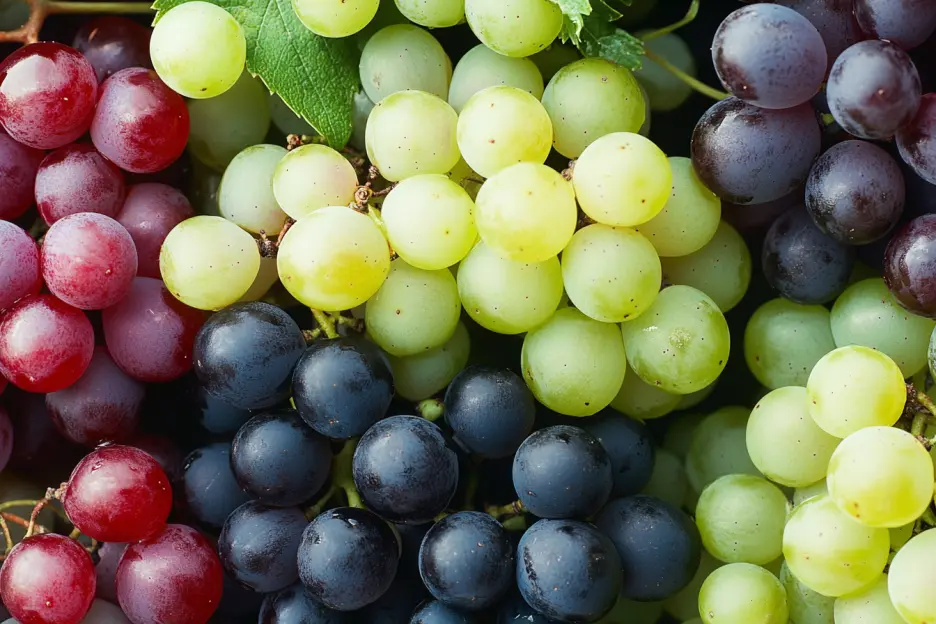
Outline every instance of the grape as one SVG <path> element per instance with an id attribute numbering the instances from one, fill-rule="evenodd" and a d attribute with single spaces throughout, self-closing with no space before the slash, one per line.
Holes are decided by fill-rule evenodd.
<path id="1" fill-rule="evenodd" d="M 9 308 L 18 300 L 25 296 L 38 294 L 42 285 L 39 250 L 31 237 L 24 230 L 12 223 L 0 220 L 0 247 L 4 252 L 0 257 L 0 310 Z"/>
<path id="2" fill-rule="evenodd" d="M 548 82 L 557 72 L 566 66 L 582 58 L 577 48 L 569 44 L 564 44 L 557 40 L 543 50 L 529 57 L 532 62 L 536 65 L 542 74 L 544 80 Z"/>
<path id="3" fill-rule="evenodd" d="M 807 587 L 825 596 L 836 597 L 851 593 L 868 585 L 882 572 L 887 561 L 889 549 L 889 536 L 885 529 L 868 527 L 857 522 L 840 510 L 829 496 L 821 495 L 806 500 L 794 509 L 784 530 L 783 543 L 783 553 L 790 572 Z"/>
<path id="4" fill-rule="evenodd" d="M 240 488 L 235 479 L 230 462 L 231 445 L 221 442 L 196 449 L 185 458 L 182 484 L 183 499 L 189 512 L 202 524 L 219 530 L 228 516 L 237 508 L 252 498 Z"/>
<path id="5" fill-rule="evenodd" d="M 785 486 L 798 488 L 806 486 L 825 478 L 830 458 L 841 440 L 827 433 L 818 427 L 809 414 L 806 388 L 798 386 L 787 386 L 771 391 L 759 401 L 752 412 L 747 424 L 746 435 L 746 447 L 755 466 L 770 480 Z"/>
<path id="6" fill-rule="evenodd" d="M 276 259 L 273 257 L 265 256 L 261 258 L 260 268 L 254 281 L 248 290 L 241 297 L 237 302 L 248 302 L 262 300 L 279 280 Z"/>
<path id="7" fill-rule="evenodd" d="M 422 91 L 444 99 L 448 97 L 450 81 L 452 77 L 451 62 L 442 47 L 434 36 L 422 28 L 407 23 L 390 25 L 376 32 L 366 43 L 361 53 L 360 67 L 360 80 L 366 95 L 373 103 L 378 103 L 391 94 L 406 90 Z M 461 3 L 457 1 L 447 3 L 458 11 L 463 11 Z"/>
<path id="8" fill-rule="evenodd" d="M 357 187 L 357 176 L 352 165 L 339 153 L 327 146 L 315 144 L 308 144 L 286 153 L 276 150 L 280 157 L 272 176 L 272 188 L 275 200 L 286 214 L 297 220 L 323 207 L 349 205 L 354 199 L 354 194 Z M 272 162 L 273 154 L 272 146 L 263 146 L 264 163 L 260 172 L 252 174 L 265 177 L 268 166 L 267 159 Z M 251 167 L 256 167 L 261 163 L 253 162 Z M 247 152 L 254 155 L 259 152 Z"/>
<path id="9" fill-rule="evenodd" d="M 781 198 L 801 186 L 807 179 L 811 165 L 820 152 L 821 135 L 812 106 L 807 104 L 781 110 L 762 109 L 735 98 L 727 98 L 710 107 L 696 125 L 692 138 L 691 153 L 694 167 L 702 182 L 724 200 L 743 205 L 764 203 Z"/>
<path id="10" fill-rule="evenodd" d="M 888 288 L 900 305 L 916 314 L 930 318 L 936 318 L 936 296 L 932 285 L 934 270 L 933 257 L 936 251 L 936 215 L 925 214 L 914 219 L 897 231 L 888 245 L 884 257 L 884 278 Z"/>
<path id="11" fill-rule="evenodd" d="M 0 176 L 4 181 L 4 192 L 0 199 L 0 219 L 9 220 L 18 218 L 34 203 L 34 183 L 39 166 L 45 155 L 42 151 L 28 147 L 18 142 L 6 134 L 0 125 Z"/>
<path id="12" fill-rule="evenodd" d="M 159 279 L 159 254 L 161 246 L 169 232 L 178 224 L 195 215 L 187 198 L 180 191 L 167 185 L 155 183 L 143 183 L 129 187 L 126 198 L 115 219 L 129 232 L 137 250 L 138 258 L 137 276 Z"/>
<path id="13" fill-rule="evenodd" d="M 252 417 L 250 411 L 229 405 L 207 392 L 200 384 L 196 390 L 196 408 L 199 413 L 199 424 L 210 433 L 217 434 L 233 434 Z"/>
<path id="14" fill-rule="evenodd" d="M 466 103 L 473 95 L 488 87 L 497 86 L 508 86 L 523 90 L 539 100 L 543 96 L 544 86 L 543 77 L 534 62 L 529 59 L 504 56 L 495 52 L 481 43 L 465 53 L 455 66 L 447 98 L 450 105 L 460 114 Z M 452 2 L 453 7 L 460 3 Z"/>
<path id="15" fill-rule="evenodd" d="M 695 429 L 685 460 L 687 476 L 695 492 L 701 493 L 704 488 L 721 476 L 733 474 L 744 474 L 761 476 L 747 452 L 745 444 L 745 434 L 750 412 L 747 408 L 736 406 L 727 406 L 719 409 L 704 418 Z"/>
<path id="16" fill-rule="evenodd" d="M 854 16 L 853 7 L 853 0 L 780 0 L 776 3 L 790 8 L 805 16 L 819 32 L 825 44 L 830 65 L 846 48 L 865 38 Z"/>
<path id="17" fill-rule="evenodd" d="M 681 590 L 663 601 L 665 611 L 679 620 L 685 621 L 695 617 L 697 620 L 690 620 L 693 624 L 697 621 L 699 613 L 698 595 L 703 583 L 711 573 L 725 564 L 715 559 L 706 551 L 702 548 L 700 562 L 690 582 Z"/>
<path id="18" fill-rule="evenodd" d="M 683 507 L 690 494 L 690 486 L 684 468 L 680 459 L 668 451 L 659 448 L 656 454 L 650 479 L 640 493 L 666 502 L 678 508 Z"/>
<path id="19" fill-rule="evenodd" d="M 378 102 L 368 118 L 366 128 L 366 152 L 369 159 L 385 179 L 394 182 L 419 174 L 446 173 L 454 167 L 459 159 L 457 140 L 457 114 L 447 103 L 435 95 L 421 91 L 406 90 L 393 93 Z"/>
<path id="20" fill-rule="evenodd" d="M 924 624 L 936 614 L 927 581 L 931 577 L 933 565 L 933 549 L 936 544 L 936 532 L 927 530 L 911 539 L 896 555 L 891 564 L 887 578 L 888 594 L 895 609 L 908 624 Z"/>
<path id="21" fill-rule="evenodd" d="M 274 195 L 273 179 L 278 165 L 287 153 L 285 149 L 279 146 L 266 144 L 259 144 L 248 147 L 236 155 L 226 169 L 220 185 L 218 198 L 221 215 L 250 232 L 258 233 L 262 232 L 273 235 L 279 232 L 282 228 L 287 216 L 280 207 Z"/>
<path id="22" fill-rule="evenodd" d="M 912 120 L 920 104 L 921 92 L 920 78 L 910 57 L 898 47 L 887 41 L 871 40 L 857 43 L 845 50 L 837 59 L 831 69 L 826 89 L 829 108 L 836 122 L 847 132 L 860 138 L 871 139 L 884 139 L 890 137 L 900 128 Z"/>
<path id="23" fill-rule="evenodd" d="M 827 495 L 828 493 L 825 478 L 808 486 L 797 488 L 794 491 L 792 499 L 794 506 L 798 506 L 803 502 L 811 498 L 822 495 Z"/>
<path id="24" fill-rule="evenodd" d="M 600 224 L 594 224 L 577 231 L 563 251 L 561 263 L 563 283 L 570 300 L 581 311 L 595 320 L 612 323 L 626 321 L 640 316 L 655 300 L 660 289 L 662 277 L 660 260 L 652 244 L 641 234 L 629 228 L 617 228 Z"/>
<path id="25" fill-rule="evenodd" d="M 922 97 L 920 106 L 913 120 L 898 130 L 896 136 L 896 141 L 902 160 L 907 163 L 918 176 L 930 184 L 936 183 L 936 150 L 932 139 L 934 135 L 933 126 L 936 119 L 936 94 L 927 94 Z"/>
<path id="26" fill-rule="evenodd" d="M 465 13 L 468 24 L 475 36 L 485 45 L 500 54 L 511 57 L 526 57 L 542 50 L 552 43 L 558 36 L 562 26 L 563 16 L 558 6 L 546 0 L 465 0 Z"/>
<path id="27" fill-rule="evenodd" d="M 46 223 L 51 225 L 63 217 L 82 212 L 95 212 L 114 218 L 120 209 L 125 197 L 124 179 L 121 171 L 97 152 L 92 146 L 85 144 L 73 144 L 58 149 L 47 156 L 41 163 L 36 176 L 35 185 L 36 204 L 40 214 Z"/>
<path id="28" fill-rule="evenodd" d="M 907 624 L 895 608 L 888 593 L 888 575 L 881 574 L 872 584 L 856 592 L 837 598 L 834 605 L 834 619 L 836 624 Z"/>
<path id="29" fill-rule="evenodd" d="M 793 576 L 788 567 L 784 564 L 781 569 L 779 578 L 786 591 L 788 605 L 791 621 L 804 624 L 834 624 L 833 613 L 835 599 L 824 596 L 810 589 L 800 582 Z"/>
<path id="30" fill-rule="evenodd" d="M 275 624 L 287 624 L 291 622 L 299 622 L 308 621 L 321 624 L 351 624 L 346 615 L 328 608 L 312 598 L 309 593 L 299 582 L 278 592 L 266 594 L 260 612 L 260 621 Z"/>
<path id="31" fill-rule="evenodd" d="M 878 0 L 856 0 L 854 12 L 861 29 L 873 37 L 889 41 L 906 50 L 923 44 L 936 30 L 936 8 L 929 3 L 916 0 L 900 0 L 893 2 Z"/>
<path id="32" fill-rule="evenodd" d="M 672 188 L 672 173 L 666 156 L 655 144 L 640 135 L 624 132 L 619 132 L 603 136 L 589 145 L 577 160 L 572 176 L 575 193 L 582 210 L 590 217 L 600 223 L 616 226 L 635 226 L 648 222 L 662 211 L 670 196 Z"/>
<path id="33" fill-rule="evenodd" d="M 0 122 L 9 136 L 26 146 L 39 149 L 55 149 L 73 142 L 86 132 L 90 126 L 98 95 L 97 79 L 91 64 L 75 49 L 58 43 L 42 42 L 25 46 L 8 55 L 0 64 Z"/>
<path id="34" fill-rule="evenodd" d="M 467 164 L 487 179 L 513 164 L 521 162 L 543 163 L 549 154 L 553 137 L 553 128 L 546 110 L 537 98 L 524 90 L 511 86 L 492 86 L 475 93 L 464 105 L 459 115 L 457 130 L 458 147 Z"/>
<path id="35" fill-rule="evenodd" d="M 407 263 L 419 269 L 434 270 L 446 268 L 461 261 L 468 253 L 475 242 L 477 234 L 472 215 L 474 204 L 469 195 L 464 189 L 445 175 L 429 174 L 411 177 L 399 183 L 386 197 L 381 207 L 381 215 L 389 243 L 395 252 Z"/>
<path id="36" fill-rule="evenodd" d="M 387 356 L 391 366 L 397 395 L 412 401 L 420 401 L 444 389 L 455 376 L 459 372 L 466 366 L 470 351 L 470 339 L 465 325 L 459 322 L 451 339 L 441 346 L 419 354 L 399 358 Z"/>
<path id="37" fill-rule="evenodd" d="M 99 82 L 103 82 L 107 77 L 120 70 L 132 67 L 151 68 L 149 50 L 151 30 L 127 18 L 116 16 L 102 16 L 84 23 L 76 34 L 72 46 L 82 54 L 94 69 Z"/>
<path id="38" fill-rule="evenodd" d="M 411 619 L 409 620 L 410 624 L 475 624 L 475 620 L 471 614 L 452 608 L 437 600 L 423 601 L 414 612 Z"/>
<path id="39" fill-rule="evenodd" d="M 748 624 L 755 622 L 762 624 L 785 624 L 788 620 L 788 607 L 786 593 L 779 580 L 772 574 L 763 568 L 749 563 L 734 563 L 722 567 L 712 572 L 705 581 L 700 589 L 698 602 L 703 624 Z"/>
<path id="40" fill-rule="evenodd" d="M 578 219 L 573 188 L 559 173 L 545 165 L 534 163 L 519 163 L 502 170 L 483 184 L 477 196 L 474 216 L 478 230 L 485 244 L 510 259 L 528 262 L 543 262 L 558 254 L 571 240 Z"/>
<path id="41" fill-rule="evenodd" d="M 517 591 L 512 591 L 502 603 L 497 611 L 497 624 L 508 623 L 521 622 L 525 624 L 552 624 L 556 621 L 539 613 L 530 606 Z M 468 621 L 463 619 L 462 621 L 455 620 L 455 624 L 472 624 Z M 609 616 L 614 615 L 610 611 Z M 628 615 L 632 615 L 632 611 Z M 441 624 L 448 624 L 444 622 Z"/>
<path id="42" fill-rule="evenodd" d="M 611 402 L 611 407 L 620 412 L 634 419 L 647 420 L 661 417 L 673 411 L 680 402 L 681 395 L 669 393 L 659 389 L 654 385 L 647 384 L 635 373 L 629 367 L 616 397 Z"/>
<path id="43" fill-rule="evenodd" d="M 377 12 L 379 1 L 375 0 L 328 1 L 314 0 L 292 0 L 292 6 L 298 19 L 310 30 L 317 35 L 324 37 L 335 38 L 347 37 L 360 31 L 371 22 Z"/>
<path id="44" fill-rule="evenodd" d="M 906 396 L 906 390 L 899 367 L 887 356 L 875 350 L 860 346 L 839 347 L 822 357 L 810 373 L 807 385 L 810 415 L 823 430 L 837 437 L 844 438 L 865 427 L 893 425 L 903 412 Z"/>
<path id="45" fill-rule="evenodd" d="M 395 0 L 396 7 L 407 19 L 419 25 L 431 28 L 441 28 L 455 26 L 464 21 L 465 17 L 464 10 L 464 3 L 458 0 Z"/>
<path id="46" fill-rule="evenodd" d="M 650 58 L 644 58 L 640 68 L 634 71 L 634 75 L 645 90 L 645 98 L 651 110 L 666 112 L 679 108 L 692 94 L 692 88 Z M 694 77 L 697 72 L 695 60 L 690 49 L 682 37 L 672 32 L 644 42 L 645 47 L 685 73 Z M 651 31 L 637 32 L 637 37 L 643 37 Z M 645 124 L 650 118 L 650 113 L 646 113 Z"/>
<path id="47" fill-rule="evenodd" d="M 295 134 L 300 136 L 304 135 L 315 136 L 317 133 L 313 127 L 303 118 L 289 107 L 278 94 L 270 93 L 268 97 L 268 107 L 272 123 L 283 135 Z"/>
<path id="48" fill-rule="evenodd" d="M 521 364 L 524 378 L 536 398 L 548 408 L 569 416 L 590 416 L 605 408 L 616 395 L 622 384 L 626 369 L 624 345 L 616 326 L 589 318 L 574 308 L 561 308 L 546 323 L 528 332 L 524 338 L 521 356 Z"/>

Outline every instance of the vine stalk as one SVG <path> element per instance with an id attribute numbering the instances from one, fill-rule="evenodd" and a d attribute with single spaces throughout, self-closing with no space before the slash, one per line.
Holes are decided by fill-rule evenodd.
<path id="1" fill-rule="evenodd" d="M 73 0 L 75 1 L 53 0 L 22 0 L 30 6 L 30 14 L 28 20 L 20 28 L 10 31 L 0 31 L 0 42 L 17 42 L 25 44 L 35 43 L 39 41 L 39 34 L 47 17 L 54 14 L 141 14 L 152 13 L 151 2 L 118 2 Z"/>

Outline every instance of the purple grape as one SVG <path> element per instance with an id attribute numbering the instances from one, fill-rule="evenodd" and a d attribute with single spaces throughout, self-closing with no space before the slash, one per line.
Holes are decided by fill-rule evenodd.
<path id="1" fill-rule="evenodd" d="M 105 16 L 86 22 L 78 31 L 72 45 L 84 55 L 94 69 L 99 81 L 102 82 L 112 74 L 120 70 L 133 67 L 151 67 L 149 51 L 150 29 L 140 25 L 127 18 L 115 16 Z"/>
<path id="2" fill-rule="evenodd" d="M 34 241 L 24 230 L 12 223 L 0 220 L 0 249 L 4 250 L 0 256 L 0 310 L 7 309 L 23 296 L 38 294 L 42 284 L 40 268 L 39 251 Z"/>
<path id="3" fill-rule="evenodd" d="M 853 0 L 777 0 L 776 3 L 792 9 L 806 17 L 819 32 L 826 46 L 828 58 L 830 63 L 847 48 L 865 38 L 853 13 Z"/>
<path id="4" fill-rule="evenodd" d="M 913 120 L 898 131 L 896 137 L 896 141 L 901 157 L 914 171 L 917 175 L 931 184 L 936 184 L 936 94 L 927 94 L 922 97 L 920 106 Z"/>
<path id="5" fill-rule="evenodd" d="M 0 196 L 0 219 L 9 220 L 18 218 L 34 203 L 34 185 L 37 172 L 45 154 L 40 150 L 29 147 L 18 142 L 4 132 L 0 125 L 0 178 L 3 182 L 3 192 Z"/>
<path id="6" fill-rule="evenodd" d="M 159 264 L 159 255 L 161 246 L 169 232 L 178 224 L 195 214 L 188 200 L 180 191 L 167 185 L 155 183 L 141 183 L 129 188 L 124 202 L 115 218 L 127 229 L 133 240 L 138 253 L 137 276 L 161 279 Z"/>
<path id="7" fill-rule="evenodd" d="M 117 167 L 107 160 L 89 144 L 73 144 L 58 149 L 46 156 L 39 168 L 35 183 L 35 198 L 40 214 L 47 224 L 51 225 L 63 217 L 82 212 L 94 212 L 114 218 L 123 204 L 125 193 L 123 174 Z"/>
<path id="8" fill-rule="evenodd" d="M 854 0 L 854 12 L 860 26 L 865 32 L 874 37 L 887 40 L 906 50 L 916 47 L 928 39 L 936 29 L 936 4 L 931 0 Z"/>
<path id="9" fill-rule="evenodd" d="M 885 252 L 884 265 L 884 279 L 889 289 L 899 303 L 912 312 L 931 318 L 936 318 L 936 215 L 931 214 L 918 217 L 902 227 L 893 237 Z"/>

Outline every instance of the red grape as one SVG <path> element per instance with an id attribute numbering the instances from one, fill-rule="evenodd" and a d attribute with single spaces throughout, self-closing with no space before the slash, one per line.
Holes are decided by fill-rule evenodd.
<path id="1" fill-rule="evenodd" d="M 0 310 L 8 308 L 21 298 L 28 295 L 39 293 L 41 286 L 39 251 L 34 241 L 25 231 L 14 224 L 6 221 L 0 221 L 0 291 Z"/>
<path id="2" fill-rule="evenodd" d="M 120 560 L 127 546 L 125 543 L 106 543 L 101 545 L 98 551 L 99 562 L 96 566 L 96 597 L 114 603 L 118 602 L 115 584 L 116 571 Z"/>
<path id="3" fill-rule="evenodd" d="M 52 295 L 42 294 L 22 299 L 0 317 L 0 373 L 17 386 L 29 392 L 41 393 L 54 392 L 69 386 L 80 378 L 87 368 L 93 355 L 94 343 L 94 332 L 89 320 L 81 311 L 62 302 Z"/>
<path id="4" fill-rule="evenodd" d="M 162 533 L 129 546 L 119 564 L 116 577 L 116 584 L 119 603 L 124 612 L 134 624 L 161 624 L 165 622 L 176 624 L 205 624 L 216 609 L 221 598 L 223 583 L 223 570 L 217 554 L 209 541 L 192 527 L 170 523 Z"/>
<path id="5" fill-rule="evenodd" d="M 0 65 L 0 122 L 12 138 L 28 146 L 41 149 L 54 149 L 71 143 L 87 131 L 91 122 L 98 93 L 98 82 L 91 64 L 76 49 L 57 43 L 44 42 L 28 45 L 10 54 Z"/>
<path id="6" fill-rule="evenodd" d="M 92 142 L 101 153 L 124 170 L 137 173 L 152 173 L 166 168 L 181 155 L 185 148 L 189 133 L 189 115 L 184 100 L 161 81 L 154 71 L 141 68 L 128 68 L 115 73 L 102 84 L 101 93 L 91 127 Z"/>
<path id="7" fill-rule="evenodd" d="M 80 213 L 65 217 L 54 223 L 45 236 L 42 249 L 41 260 L 43 277 L 50 291 L 63 301 L 81 309 L 102 309 L 120 301 L 128 292 L 137 269 L 137 255 L 133 240 L 124 227 L 108 216 L 92 213 Z"/>
<path id="8" fill-rule="evenodd" d="M 10 220 L 19 217 L 34 203 L 34 184 L 38 168 L 44 156 L 44 152 L 21 144 L 0 129 L 0 180 L 3 180 L 3 192 L 0 196 L 0 219 Z"/>
<path id="9" fill-rule="evenodd" d="M 93 212 L 113 217 L 118 213 L 124 199 L 125 190 L 122 172 L 95 150 L 93 146 L 85 144 L 72 144 L 50 153 L 42 162 L 36 177 L 35 186 L 36 203 L 41 216 L 50 225 L 68 215 L 84 212 Z"/>
<path id="10" fill-rule="evenodd" d="M 96 581 L 94 565 L 90 556 L 78 542 L 62 535 L 47 533 L 30 537 L 17 544 L 6 558 L 0 571 L 0 592 L 3 602 L 14 618 L 21 624 L 76 624 L 81 621 L 88 610 L 94 597 Z"/>
<path id="11" fill-rule="evenodd" d="M 162 281 L 152 278 L 138 277 L 133 280 L 130 291 L 124 299 L 103 311 L 104 334 L 109 353 L 120 368 L 133 378 L 147 382 L 164 382 L 179 378 L 191 369 L 193 347 L 195 338 L 205 319 L 204 313 L 187 306 L 173 297 Z"/>
<path id="12" fill-rule="evenodd" d="M 166 237 L 173 227 L 187 218 L 194 216 L 194 212 L 187 198 L 180 191 L 167 185 L 155 183 L 144 183 L 130 187 L 122 208 L 117 216 L 117 220 L 127 229 L 134 241 L 138 255 L 138 264 L 137 275 L 144 277 L 160 278 L 159 261 L 160 248 Z"/>
<path id="13" fill-rule="evenodd" d="M 8 413 L 3 407 L 0 407 L 0 472 L 4 469 L 9 461 L 13 450 L 14 438 L 13 425 Z M 5 388 L 5 382 L 0 382 L 0 392 L 1 394 L 4 386 Z"/>
<path id="14" fill-rule="evenodd" d="M 78 30 L 72 45 L 85 56 L 96 72 L 99 81 L 103 81 L 112 74 L 122 69 L 134 67 L 151 67 L 149 52 L 150 29 L 140 25 L 127 18 L 115 16 L 104 16 L 87 22 Z"/>

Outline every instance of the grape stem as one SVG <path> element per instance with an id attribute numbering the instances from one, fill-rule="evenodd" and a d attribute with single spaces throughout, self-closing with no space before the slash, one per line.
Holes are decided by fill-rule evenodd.
<path id="1" fill-rule="evenodd" d="M 416 412 L 421 416 L 430 422 L 434 422 L 440 419 L 444 413 L 444 403 L 440 400 L 436 398 L 429 398 L 418 402 L 416 406 Z"/>
<path id="2" fill-rule="evenodd" d="M 4 557 L 9 554 L 13 547 L 13 541 L 5 518 L 0 514 L 0 528 L 2 528 L 5 544 Z"/>
<path id="3" fill-rule="evenodd" d="M 709 86 L 684 72 L 659 55 L 648 48 L 644 47 L 644 51 L 647 57 L 656 63 L 692 88 L 696 91 L 713 99 L 718 100 L 722 100 L 731 96 L 727 93 Z"/>
<path id="4" fill-rule="evenodd" d="M 365 508 L 353 480 L 352 467 L 352 462 L 354 453 L 359 439 L 353 438 L 347 441 L 340 452 L 335 457 L 333 461 L 332 476 L 332 480 L 334 487 L 339 488 L 344 491 L 350 507 L 361 508 Z"/>
<path id="5" fill-rule="evenodd" d="M 494 518 L 505 522 L 510 519 L 515 517 L 520 516 L 526 512 L 526 508 L 520 500 L 517 500 L 501 507 L 488 505 L 485 506 L 485 511 Z"/>
<path id="6" fill-rule="evenodd" d="M 920 519 L 923 523 L 929 526 L 936 526 L 936 514 L 931 506 L 925 510 Z"/>
<path id="7" fill-rule="evenodd" d="M 151 13 L 153 10 L 150 2 L 125 2 L 93 1 L 31 0 L 23 0 L 30 6 L 30 14 L 27 22 L 17 29 L 9 31 L 0 31 L 0 42 L 17 42 L 25 44 L 36 43 L 39 39 L 39 35 L 46 18 L 53 14 L 142 14 Z"/>
<path id="8" fill-rule="evenodd" d="M 321 330 L 325 334 L 328 339 L 338 338 L 335 321 L 326 313 L 320 310 L 314 309 L 311 310 L 316 322 Z"/>
<path id="9" fill-rule="evenodd" d="M 306 519 L 310 521 L 319 515 L 326 507 L 329 500 L 337 493 L 338 488 L 333 481 L 324 494 L 314 503 L 305 509 L 304 512 Z"/>
<path id="10" fill-rule="evenodd" d="M 506 519 L 501 523 L 507 531 L 524 532 L 527 528 L 527 522 L 525 517 L 521 515 Z"/>
<path id="11" fill-rule="evenodd" d="M 644 42 L 649 41 L 673 32 L 692 22 L 697 16 L 700 4 L 700 0 L 692 0 L 689 8 L 683 18 L 676 22 L 660 29 L 648 33 L 640 38 Z"/>

